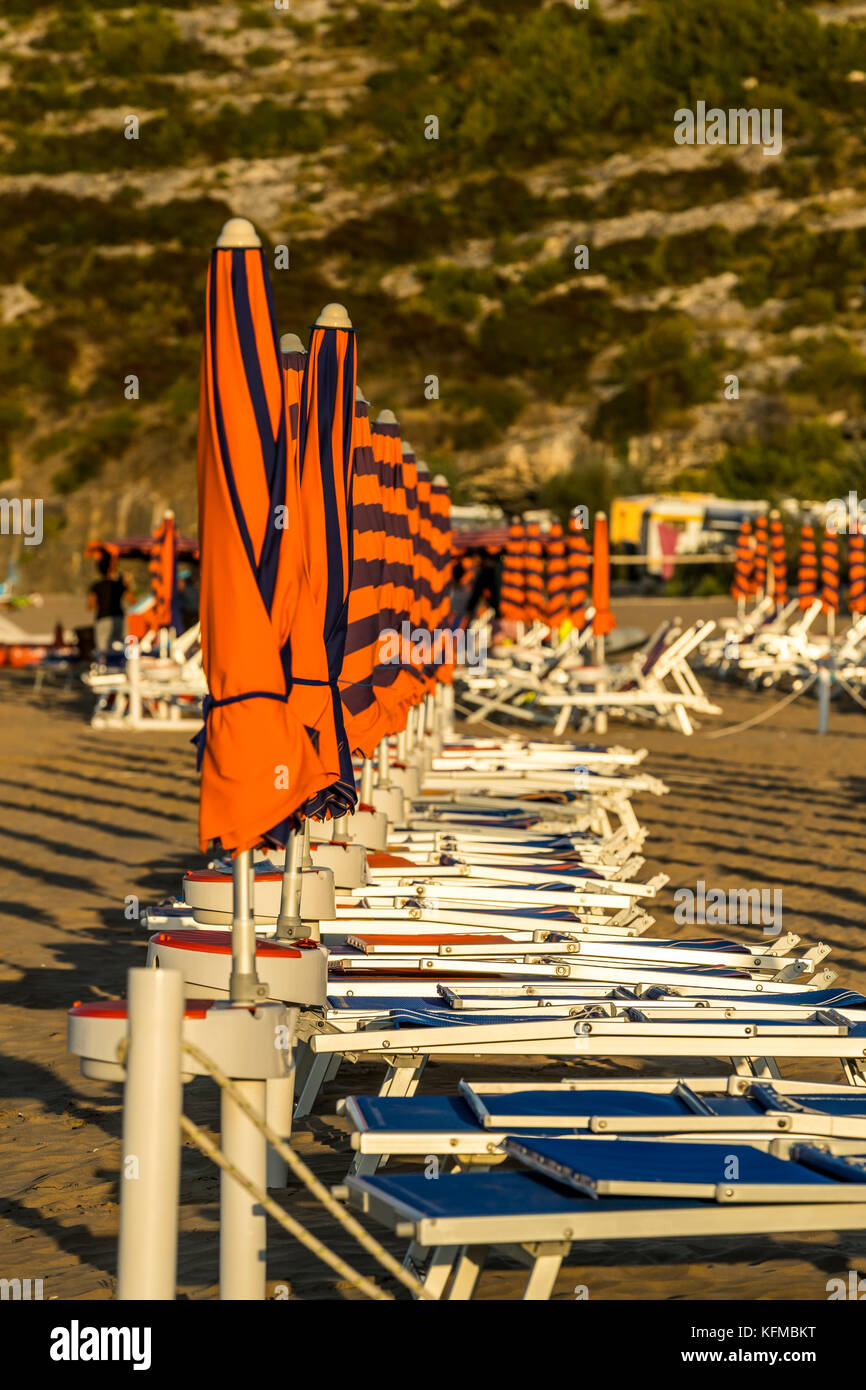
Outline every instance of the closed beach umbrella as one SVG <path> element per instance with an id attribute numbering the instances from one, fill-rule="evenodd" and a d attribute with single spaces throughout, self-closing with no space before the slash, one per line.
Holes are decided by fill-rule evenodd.
<path id="1" fill-rule="evenodd" d="M 201 766 L 199 837 L 202 850 L 213 840 L 234 854 L 256 847 L 273 828 L 283 824 L 329 780 L 310 733 L 291 708 L 282 651 L 292 632 L 302 587 L 304 562 L 298 515 L 288 515 L 288 529 L 273 525 L 277 506 L 285 505 L 287 466 L 284 391 L 271 290 L 264 255 L 253 227 L 243 219 L 231 219 L 223 230 L 210 261 L 201 381 L 198 445 L 198 480 L 201 565 L 200 602 L 203 662 L 209 693 L 204 705 L 205 726 L 197 740 Z M 286 767 L 287 775 L 280 776 L 275 765 Z"/>
<path id="2" fill-rule="evenodd" d="M 616 628 L 616 622 L 610 607 L 610 556 L 607 518 L 605 512 L 597 512 L 594 521 L 592 589 L 593 619 L 593 631 L 596 636 L 604 636 Z"/>
<path id="3" fill-rule="evenodd" d="M 590 566 L 591 554 L 589 545 L 579 517 L 572 514 L 569 521 L 568 553 L 569 605 L 571 622 L 574 629 L 581 630 L 585 621 L 585 612 L 588 605 L 590 581 Z"/>
<path id="4" fill-rule="evenodd" d="M 379 412 L 371 427 L 372 448 L 379 472 L 383 515 L 384 546 L 383 573 L 380 597 L 380 640 L 374 676 L 378 699 L 388 722 L 388 733 L 395 733 L 404 727 L 408 705 L 405 699 L 405 683 L 402 678 L 403 623 L 408 620 L 413 594 L 413 579 L 408 524 L 401 496 L 402 450 L 398 423 L 393 411 L 386 409 Z"/>
<path id="5" fill-rule="evenodd" d="M 373 453 L 368 404 L 358 387 L 356 391 L 352 507 L 353 529 L 353 564 L 343 665 L 340 681 L 344 720 L 350 748 L 369 758 L 385 731 L 384 713 L 378 702 L 373 678 L 379 643 L 380 595 L 383 579 L 384 547 L 384 523 L 378 466 Z"/>
<path id="6" fill-rule="evenodd" d="M 153 536 L 149 566 L 151 585 L 154 602 L 151 614 L 151 624 L 154 629 L 172 628 L 179 633 L 182 628 L 182 622 L 177 581 L 177 562 L 178 540 L 174 512 L 168 509 Z"/>
<path id="7" fill-rule="evenodd" d="M 848 564 L 848 573 L 849 585 L 848 606 L 852 613 L 866 613 L 866 536 L 858 529 L 849 537 Z"/>
<path id="8" fill-rule="evenodd" d="M 809 523 L 804 523 L 801 527 L 800 550 L 798 566 L 798 592 L 800 609 L 808 609 L 817 597 L 817 586 L 818 578 L 816 545 L 813 526 Z"/>
<path id="9" fill-rule="evenodd" d="M 546 602 L 544 586 L 543 553 L 539 523 L 529 522 L 526 529 L 524 572 L 526 594 L 527 614 L 531 622 L 537 621 L 542 623 L 546 621 Z"/>
<path id="10" fill-rule="evenodd" d="M 556 521 L 551 527 L 547 539 L 547 588 L 548 594 L 547 621 L 554 633 L 558 633 L 559 629 L 569 616 L 566 556 L 566 549 L 561 525 Z"/>
<path id="11" fill-rule="evenodd" d="M 338 684 L 343 664 L 353 560 L 352 507 L 353 440 L 355 429 L 356 354 L 355 334 L 344 307 L 331 303 L 323 309 L 313 329 L 304 369 L 298 443 L 299 491 L 309 602 L 300 605 L 286 658 L 291 670 L 291 705 L 311 733 L 322 761 L 333 780 L 304 804 L 307 815 L 338 817 L 354 809 L 357 797 Z"/>
<path id="12" fill-rule="evenodd" d="M 431 544 L 435 554 L 436 586 L 432 612 L 434 630 L 440 635 L 434 646 L 434 657 L 437 679 L 442 683 L 451 684 L 453 680 L 454 662 L 451 651 L 445 645 L 445 629 L 452 629 L 453 536 L 451 522 L 451 503 L 449 482 L 443 474 L 437 474 L 432 479 L 430 493 Z"/>
<path id="13" fill-rule="evenodd" d="M 755 528 L 755 542 L 754 563 L 752 575 L 752 592 L 756 594 L 765 594 L 767 590 L 768 566 L 768 554 L 769 550 L 767 517 L 761 515 L 756 519 Z"/>
<path id="14" fill-rule="evenodd" d="M 306 361 L 306 350 L 300 338 L 294 333 L 283 334 L 280 340 L 281 359 L 284 377 L 286 425 L 287 431 L 287 449 L 294 458 L 294 476 L 298 477 L 298 447 L 303 377 Z"/>
<path id="15" fill-rule="evenodd" d="M 770 517 L 770 548 L 773 577 L 773 593 L 776 606 L 783 607 L 788 601 L 787 570 L 787 561 L 784 534 L 781 518 L 778 512 L 774 511 Z"/>
<path id="16" fill-rule="evenodd" d="M 510 523 L 508 540 L 505 551 L 501 589 L 500 617 L 506 622 L 525 622 L 525 600 L 523 566 L 524 535 L 522 523 L 515 519 Z"/>
<path id="17" fill-rule="evenodd" d="M 834 530 L 828 527 L 824 531 L 821 560 L 821 595 L 824 613 L 835 614 L 839 611 L 839 573 L 838 538 Z"/>
<path id="18" fill-rule="evenodd" d="M 753 565 L 752 536 L 751 525 L 748 518 L 744 517 L 741 522 L 737 539 L 734 572 L 731 594 L 741 605 L 751 593 L 751 577 Z"/>

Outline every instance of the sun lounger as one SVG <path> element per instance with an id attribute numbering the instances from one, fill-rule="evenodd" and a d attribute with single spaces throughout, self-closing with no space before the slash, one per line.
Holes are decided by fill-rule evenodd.
<path id="1" fill-rule="evenodd" d="M 412 1256 L 431 1251 L 424 1284 L 429 1295 L 457 1300 L 471 1298 L 489 1251 L 515 1256 L 531 1266 L 524 1300 L 549 1299 L 563 1261 L 578 1242 L 688 1238 L 859 1230 L 866 1230 L 866 1161 L 858 1155 L 834 1154 L 816 1145 L 794 1144 L 785 1158 L 745 1144 L 703 1144 L 615 1139 L 513 1139 L 506 1146 L 525 1171 L 445 1174 L 433 1181 L 417 1173 L 349 1177 L 344 1192 L 353 1206 L 413 1243 Z"/>

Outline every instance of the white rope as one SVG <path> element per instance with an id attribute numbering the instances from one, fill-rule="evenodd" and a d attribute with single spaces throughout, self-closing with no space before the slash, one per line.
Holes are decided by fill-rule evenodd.
<path id="1" fill-rule="evenodd" d="M 708 739 L 713 739 L 723 737 L 735 732 L 745 730 L 763 721 L 782 709 L 804 694 L 816 681 L 818 675 L 812 675 L 804 685 L 773 705 L 762 713 L 746 721 L 727 726 L 719 730 L 711 731 L 704 736 Z"/>
<path id="2" fill-rule="evenodd" d="M 256 1126 L 279 1155 L 329 1212 L 375 1259 L 406 1287 L 419 1297 L 430 1298 L 419 1281 L 406 1271 L 394 1257 L 344 1208 L 335 1200 L 320 1181 L 299 1156 L 260 1116 L 230 1078 L 205 1054 L 194 1044 L 184 1040 L 183 1048 L 203 1066 L 220 1088 L 225 1089 L 250 1121 Z M 316 1252 L 329 1263 L 340 1257 L 325 1258 L 326 1247 L 314 1237 L 304 1232 L 308 1239 L 304 1241 L 308 1248 L 322 1247 Z M 374 1297 L 391 1299 L 392 1295 L 377 1290 Z M 272 1203 L 280 1219 L 286 1215 L 276 1204 Z M 363 1280 L 368 1287 L 377 1289 L 370 1281 Z"/>

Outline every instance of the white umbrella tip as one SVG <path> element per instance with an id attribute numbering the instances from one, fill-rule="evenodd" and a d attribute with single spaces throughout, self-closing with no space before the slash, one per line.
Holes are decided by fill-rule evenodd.
<path id="1" fill-rule="evenodd" d="M 429 469 L 427 464 L 422 460 L 417 461 L 417 471 L 420 476 L 429 477 Z"/>
<path id="2" fill-rule="evenodd" d="M 446 476 L 440 473 L 433 478 L 433 485 L 441 487 L 450 487 L 449 482 Z"/>
<path id="3" fill-rule="evenodd" d="M 252 223 L 248 219 L 239 217 L 232 217 L 224 224 L 216 243 L 217 249 L 252 249 L 261 247 L 261 241 Z"/>
<path id="4" fill-rule="evenodd" d="M 281 336 L 280 341 L 280 348 L 282 352 L 286 354 L 296 352 L 305 352 L 306 350 L 302 341 L 298 335 L 294 333 L 286 333 Z"/>
<path id="5" fill-rule="evenodd" d="M 376 423 L 381 424 L 397 424 L 397 418 L 392 410 L 385 408 L 380 411 L 376 419 Z"/>
<path id="6" fill-rule="evenodd" d="M 340 303 L 329 303 L 323 308 L 316 321 L 316 327 L 339 329 L 352 329 L 352 324 L 347 309 Z"/>
<path id="7" fill-rule="evenodd" d="M 403 455 L 414 454 L 414 449 L 408 441 L 404 440 L 401 443 L 401 451 Z"/>
<path id="8" fill-rule="evenodd" d="M 362 402 L 368 405 L 371 404 L 363 392 L 360 386 L 356 385 L 355 398 L 356 402 Z"/>

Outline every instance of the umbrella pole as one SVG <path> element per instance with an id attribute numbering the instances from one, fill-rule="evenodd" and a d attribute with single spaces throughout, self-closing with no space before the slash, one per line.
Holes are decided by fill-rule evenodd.
<path id="1" fill-rule="evenodd" d="M 302 849 L 301 866 L 303 870 L 313 869 L 313 863 L 311 855 L 311 825 L 309 817 L 304 820 L 303 830 Z"/>
<path id="2" fill-rule="evenodd" d="M 233 886 L 232 951 L 232 968 L 230 978 L 230 998 L 233 1003 L 248 1004 L 260 1001 L 263 989 L 256 974 L 256 954 L 255 921 L 252 908 L 252 876 L 253 850 L 245 850 L 234 857 L 232 863 Z"/>
<path id="3" fill-rule="evenodd" d="M 377 785 L 381 788 L 388 788 L 390 784 L 389 747 L 387 734 L 379 743 L 378 752 L 378 778 Z"/>
<path id="4" fill-rule="evenodd" d="M 365 757 L 362 766 L 359 797 L 360 803 L 367 805 L 372 805 L 373 785 L 373 763 L 371 758 Z"/>
<path id="5" fill-rule="evenodd" d="M 596 637 L 595 648 L 595 655 L 596 665 L 603 671 L 605 664 L 605 639 L 604 634 L 600 634 Z M 595 717 L 595 734 L 604 735 L 607 731 L 607 714 L 603 707 L 599 707 Z M 607 681 L 603 679 L 598 682 L 597 690 L 601 694 L 606 693 Z"/>
<path id="6" fill-rule="evenodd" d="M 299 858 L 303 851 L 303 837 L 295 831 L 291 831 L 287 839 L 285 861 L 281 892 L 280 909 L 276 925 L 276 936 L 281 939 L 292 939 L 305 935 L 299 914 L 301 882 L 300 875 Z"/>

